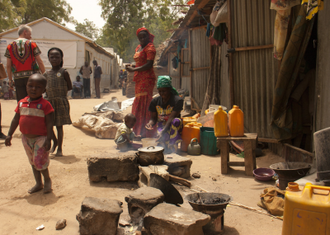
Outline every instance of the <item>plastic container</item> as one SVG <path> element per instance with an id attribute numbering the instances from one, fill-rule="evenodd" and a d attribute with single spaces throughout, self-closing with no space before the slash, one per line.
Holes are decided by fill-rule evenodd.
<path id="1" fill-rule="evenodd" d="M 221 106 L 219 106 L 217 111 L 214 114 L 214 132 L 216 137 L 221 137 L 228 136 L 228 120 L 227 113 L 223 110 Z"/>
<path id="2" fill-rule="evenodd" d="M 183 126 L 182 136 L 181 149 L 181 150 L 187 152 L 188 146 L 190 143 L 192 139 L 197 138 L 197 139 L 200 144 L 200 129 L 202 126 L 202 124 L 200 123 L 195 122 L 191 122 Z"/>
<path id="3" fill-rule="evenodd" d="M 287 190 L 285 196 L 285 203 L 283 220 L 282 235 L 290 235 L 294 234 L 307 235 L 330 235 L 330 187 L 312 185 L 311 183 L 307 183 L 302 191 L 293 191 Z"/>
<path id="4" fill-rule="evenodd" d="M 197 118 L 193 117 L 183 117 L 182 121 L 183 119 L 183 126 L 184 126 L 189 123 L 193 122 L 197 122 Z"/>
<path id="5" fill-rule="evenodd" d="M 217 140 L 214 134 L 214 128 L 208 127 L 201 127 L 200 130 L 200 136 L 201 142 L 200 140 L 202 154 L 209 155 L 215 155 L 218 153 L 217 150 Z"/>
<path id="6" fill-rule="evenodd" d="M 228 112 L 228 119 L 230 136 L 235 137 L 245 136 L 244 135 L 244 115 L 241 109 L 236 105 L 234 105 L 232 109 Z"/>

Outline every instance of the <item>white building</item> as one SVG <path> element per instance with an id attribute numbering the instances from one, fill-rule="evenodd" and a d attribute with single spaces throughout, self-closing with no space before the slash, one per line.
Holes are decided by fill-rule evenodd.
<path id="1" fill-rule="evenodd" d="M 102 68 L 103 72 L 101 82 L 101 92 L 106 88 L 114 88 L 117 84 L 119 70 L 119 61 L 115 53 L 111 53 L 95 43 L 92 39 L 65 27 L 45 17 L 41 18 L 28 24 L 32 29 L 32 40 L 36 42 L 42 53 L 41 57 L 48 71 L 51 67 L 46 54 L 51 47 L 58 47 L 64 52 L 64 67 L 69 72 L 71 80 L 74 81 L 79 73 L 81 67 L 85 61 L 89 62 L 92 69 L 93 67 L 92 61 L 95 59 Z M 13 29 L 0 33 L 0 60 L 6 67 L 6 58 L 4 56 L 7 45 L 18 38 L 17 28 L 13 28 Z M 93 77 L 91 74 L 91 80 L 92 94 L 94 94 L 94 84 Z"/>

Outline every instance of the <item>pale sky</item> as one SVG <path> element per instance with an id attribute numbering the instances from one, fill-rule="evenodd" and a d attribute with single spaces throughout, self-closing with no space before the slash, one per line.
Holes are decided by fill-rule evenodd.
<path id="1" fill-rule="evenodd" d="M 80 0 L 66 0 L 66 2 L 70 4 L 72 8 L 71 14 L 79 23 L 83 23 L 85 18 L 86 18 L 91 21 L 100 29 L 104 26 L 105 22 L 101 16 L 102 10 L 101 6 L 98 5 L 98 0 L 94 1 Z M 69 29 L 75 30 L 74 24 L 70 24 L 66 23 L 66 27 L 71 28 Z"/>

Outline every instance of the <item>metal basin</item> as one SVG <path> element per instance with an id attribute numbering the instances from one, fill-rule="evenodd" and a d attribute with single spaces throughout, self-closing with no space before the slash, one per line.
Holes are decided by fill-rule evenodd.
<path id="1" fill-rule="evenodd" d="M 278 175 L 279 179 L 279 187 L 281 190 L 285 190 L 289 182 L 293 182 L 307 175 L 311 167 L 311 165 L 307 163 L 303 162 L 281 162 L 270 165 L 270 168 L 274 170 Z"/>
<path id="2" fill-rule="evenodd" d="M 232 201 L 232 197 L 226 194 L 218 193 L 194 193 L 186 196 L 186 199 L 193 208 L 195 211 L 202 212 L 207 214 L 218 213 L 222 210 L 226 208 L 227 204 Z"/>

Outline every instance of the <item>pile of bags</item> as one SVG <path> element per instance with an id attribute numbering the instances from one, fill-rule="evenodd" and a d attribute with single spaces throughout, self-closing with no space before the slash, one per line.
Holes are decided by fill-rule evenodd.
<path id="1" fill-rule="evenodd" d="M 123 121 L 124 117 L 124 114 L 120 111 L 116 111 L 110 110 L 112 111 L 101 112 L 103 111 L 97 111 L 83 114 L 79 119 L 79 120 L 72 123 L 75 127 L 84 129 L 85 130 L 94 132 L 96 137 L 98 138 L 105 139 L 114 139 L 116 134 L 116 132 L 119 126 Z"/>

